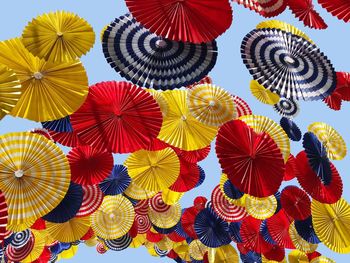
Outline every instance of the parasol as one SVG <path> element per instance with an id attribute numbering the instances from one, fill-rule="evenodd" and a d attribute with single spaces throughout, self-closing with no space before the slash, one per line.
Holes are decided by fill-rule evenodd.
<path id="1" fill-rule="evenodd" d="M 122 193 L 127 189 L 131 182 L 131 179 L 129 175 L 126 167 L 122 165 L 114 165 L 112 171 L 109 176 L 99 183 L 100 188 L 104 194 L 105 195 L 117 195 Z"/>

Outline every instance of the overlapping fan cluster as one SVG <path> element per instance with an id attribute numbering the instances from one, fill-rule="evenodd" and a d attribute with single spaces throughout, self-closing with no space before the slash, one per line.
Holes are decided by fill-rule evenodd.
<path id="1" fill-rule="evenodd" d="M 86 73 L 79 58 L 91 48 L 94 42 L 94 32 L 86 21 L 71 13 L 57 12 L 42 15 L 34 19 L 26 26 L 21 37 L 0 42 L 0 119 L 7 114 L 40 122 L 44 128 L 0 135 L 0 259 L 6 262 L 52 262 L 73 256 L 81 243 L 94 247 L 101 253 L 145 246 L 152 256 L 169 257 L 178 262 L 239 262 L 239 255 L 231 243 L 236 243 L 242 262 L 286 262 L 286 249 L 292 249 L 288 256 L 289 262 L 334 262 L 316 251 L 320 242 L 336 252 L 350 253 L 350 205 L 342 198 L 343 186 L 341 177 L 332 161 L 344 159 L 346 152 L 345 142 L 335 129 L 325 123 L 315 122 L 303 133 L 292 119 L 299 111 L 297 100 L 324 100 L 332 109 L 340 110 L 341 100 L 348 101 L 349 74 L 335 71 L 330 61 L 304 33 L 288 24 L 274 20 L 261 23 L 243 39 L 241 50 L 243 61 L 254 78 L 250 87 L 252 93 L 259 101 L 271 105 L 282 116 L 280 124 L 265 116 L 254 114 L 246 102 L 215 84 L 208 75 L 216 62 L 218 49 L 215 39 L 230 27 L 233 12 L 228 1 L 126 0 L 130 13 L 117 18 L 102 31 L 102 47 L 107 63 L 128 81 L 105 81 L 88 86 Z M 197 164 L 208 156 L 215 139 L 215 151 L 223 172 L 210 197 L 198 196 L 193 202 L 193 206 L 182 209 L 180 203 L 183 194 L 200 186 L 205 179 L 205 171 Z M 311 1 L 256 1 L 238 1 L 265 17 L 276 16 L 288 6 L 294 11 L 300 8 L 304 13 L 297 13 L 309 26 L 321 25 L 314 22 L 315 10 L 305 8 Z M 291 154 L 290 140 L 301 141 L 304 149 L 295 156 Z M 113 154 L 129 154 L 124 163 L 114 163 Z M 291 184 L 282 188 L 282 183 L 296 179 L 301 187 Z M 333 11 L 330 1 L 319 1 L 328 10 Z M 70 147 L 66 155 L 59 145 Z M 332 13 L 345 20 L 345 14 Z M 345 2 L 342 9 L 347 10 L 349 6 Z"/>

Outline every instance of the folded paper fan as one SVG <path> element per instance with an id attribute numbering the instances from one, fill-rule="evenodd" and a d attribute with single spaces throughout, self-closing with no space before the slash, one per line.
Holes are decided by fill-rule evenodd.
<path id="1" fill-rule="evenodd" d="M 272 105 L 273 105 L 279 102 L 280 98 L 277 94 L 272 92 L 261 85 L 255 80 L 252 80 L 250 83 L 250 90 L 252 94 L 256 99 L 265 104 Z"/>
<path id="2" fill-rule="evenodd" d="M 126 167 L 122 165 L 114 165 L 114 166 L 109 176 L 99 183 L 100 188 L 104 194 L 105 195 L 115 195 L 123 193 L 129 186 L 131 182 L 131 179 L 129 175 Z"/>
<path id="3" fill-rule="evenodd" d="M 249 115 L 252 114 L 252 111 L 247 103 L 241 98 L 235 95 L 234 94 L 233 98 L 235 105 L 236 110 L 237 112 L 237 116 L 238 118 L 245 115 Z"/>
<path id="4" fill-rule="evenodd" d="M 273 106 L 274 110 L 279 114 L 284 117 L 290 118 L 294 118 L 299 114 L 300 108 L 298 103 L 292 99 L 280 98 L 278 102 Z"/>
<path id="5" fill-rule="evenodd" d="M 57 132 L 72 132 L 73 130 L 72 126 L 70 122 L 70 117 L 69 116 L 56 120 L 44 122 L 42 122 L 42 125 L 45 129 Z"/>
<path id="6" fill-rule="evenodd" d="M 256 12 L 262 16 L 267 17 L 273 17 L 278 15 L 284 11 L 287 5 L 287 1 L 285 0 L 233 0 L 233 1 L 243 5 L 251 10 Z"/>
<path id="7" fill-rule="evenodd" d="M 329 12 L 334 16 L 335 16 L 339 19 L 344 20 L 342 21 L 349 22 L 350 20 L 350 5 L 349 1 L 345 0 L 318 0 L 318 3 Z"/>
<path id="8" fill-rule="evenodd" d="M 311 215 L 311 202 L 307 194 L 301 189 L 296 186 L 287 186 L 282 190 L 281 197 L 281 204 L 286 213 L 294 219 L 297 220 L 303 220 L 307 218 Z"/>
<path id="9" fill-rule="evenodd" d="M 277 206 L 277 201 L 275 196 L 273 195 L 263 198 L 258 198 L 251 196 L 247 195 L 245 199 L 245 207 L 248 214 L 255 218 L 260 220 L 265 219 L 270 217 L 276 212 Z"/>
<path id="10" fill-rule="evenodd" d="M 76 217 L 84 217 L 90 215 L 98 209 L 101 204 L 103 200 L 104 195 L 102 191 L 100 189 L 98 185 L 88 185 L 82 187 L 83 191 L 83 200 L 79 210 L 78 211 L 76 215 Z"/>
<path id="11" fill-rule="evenodd" d="M 6 236 L 7 232 L 6 226 L 7 226 L 8 217 L 8 213 L 7 209 L 8 209 L 5 198 L 4 194 L 0 191 L 0 245 L 2 244 Z"/>
<path id="12" fill-rule="evenodd" d="M 166 205 L 167 208 L 162 211 L 153 209 L 152 207 L 149 207 L 148 213 L 151 223 L 156 226 L 154 227 L 163 228 L 171 228 L 175 226 L 180 220 L 181 216 L 181 207 L 179 203 L 170 206 Z"/>

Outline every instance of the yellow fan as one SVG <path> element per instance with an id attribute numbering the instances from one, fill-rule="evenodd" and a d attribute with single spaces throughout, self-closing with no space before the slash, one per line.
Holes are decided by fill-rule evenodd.
<path id="1" fill-rule="evenodd" d="M 223 195 L 227 201 L 228 200 L 231 203 L 238 206 L 244 207 L 245 205 L 246 194 L 244 194 L 241 198 L 237 199 L 233 199 L 226 195 L 225 191 L 224 190 L 224 185 L 225 183 L 228 179 L 227 175 L 224 172 L 221 176 L 220 180 L 220 184 L 219 184 L 221 192 L 222 190 Z"/>
<path id="2" fill-rule="evenodd" d="M 22 88 L 20 82 L 17 77 L 15 72 L 4 65 L 0 64 L 0 120 L 14 108 L 20 97 L 22 92 Z"/>
<path id="3" fill-rule="evenodd" d="M 169 109 L 169 106 L 167 102 L 162 94 L 162 92 L 152 89 L 147 89 L 145 90 L 149 92 L 151 94 L 158 104 L 161 110 L 163 116 L 166 116 Z"/>
<path id="4" fill-rule="evenodd" d="M 121 195 L 117 195 L 115 196 L 105 196 L 101 205 L 98 210 L 94 212 L 91 216 L 91 222 L 92 228 L 96 235 L 104 239 L 116 239 L 121 237 L 127 233 L 130 229 L 134 221 L 135 212 L 132 203 L 125 197 Z"/>
<path id="5" fill-rule="evenodd" d="M 315 251 L 318 247 L 318 244 L 313 244 L 308 242 L 301 237 L 298 233 L 295 227 L 295 223 L 291 223 L 289 227 L 289 234 L 292 241 L 296 249 L 306 253 L 311 253 Z"/>
<path id="6" fill-rule="evenodd" d="M 203 260 L 204 255 L 208 250 L 209 248 L 203 244 L 200 240 L 196 239 L 189 244 L 189 251 L 190 257 L 196 260 Z"/>
<path id="7" fill-rule="evenodd" d="M 209 248 L 208 253 L 208 259 L 210 263 L 239 263 L 239 258 L 237 253 L 235 249 L 229 244 L 216 248 Z"/>
<path id="8" fill-rule="evenodd" d="M 76 245 L 72 245 L 69 249 L 65 250 L 63 250 L 60 254 L 61 258 L 64 259 L 69 259 L 75 256 L 78 250 L 78 246 Z"/>
<path id="9" fill-rule="evenodd" d="M 263 116 L 253 115 L 246 115 L 239 118 L 243 121 L 257 133 L 266 132 L 275 142 L 281 151 L 284 158 L 284 160 L 286 163 L 290 154 L 290 141 L 287 135 L 280 125 L 275 122 L 267 117 Z"/>
<path id="10" fill-rule="evenodd" d="M 80 61 L 75 61 L 60 63 L 47 62 L 32 55 L 23 45 L 20 39 L 17 38 L 0 42 L 0 63 L 4 64 L 15 72 L 22 85 L 22 94 L 16 105 L 11 111 L 11 115 L 41 122 L 46 121 L 59 119 L 71 114 L 77 110 L 84 101 L 88 93 L 88 81 L 86 72 Z"/>
<path id="11" fill-rule="evenodd" d="M 201 149 L 209 145 L 215 137 L 217 132 L 217 128 L 203 124 L 196 119 L 190 114 L 187 102 L 187 90 L 170 90 L 162 93 L 169 106 L 169 110 L 167 114 L 163 119 L 163 122 L 161 130 L 158 136 L 159 139 L 171 145 L 186 151 L 191 151 Z"/>
<path id="12" fill-rule="evenodd" d="M 128 246 L 131 248 L 137 248 L 141 246 L 147 241 L 146 236 L 146 234 L 138 234 L 137 236 L 133 238 L 131 244 Z"/>
<path id="13" fill-rule="evenodd" d="M 338 253 L 350 253 L 350 206 L 344 199 L 340 199 L 340 200 L 333 204 L 326 204 L 313 200 L 311 205 L 312 219 L 313 225 L 316 233 L 321 242 L 334 251 Z"/>
<path id="14" fill-rule="evenodd" d="M 274 28 L 279 29 L 284 31 L 289 32 L 293 34 L 301 37 L 307 40 L 312 43 L 314 43 L 306 34 L 297 28 L 290 24 L 277 20 L 265 20 L 257 25 L 256 27 L 257 29 L 268 28 Z"/>
<path id="15" fill-rule="evenodd" d="M 98 243 L 97 237 L 95 236 L 92 237 L 84 242 L 85 245 L 89 247 L 93 247 L 97 245 Z"/>
<path id="16" fill-rule="evenodd" d="M 274 195 L 269 196 L 264 198 L 259 198 L 248 195 L 246 195 L 245 202 L 245 207 L 248 214 L 257 219 L 263 220 L 273 216 L 277 208 L 277 201 Z"/>
<path id="17" fill-rule="evenodd" d="M 160 191 L 169 187 L 176 181 L 179 175 L 180 171 L 180 164 L 179 159 L 174 150 L 169 147 L 162 150 L 156 151 L 152 151 L 140 150 L 129 155 L 124 164 L 127 167 L 129 176 L 131 177 L 133 182 L 140 187 L 147 190 L 154 191 Z"/>
<path id="18" fill-rule="evenodd" d="M 38 259 L 42 253 L 44 249 L 45 245 L 45 236 L 43 232 L 36 230 L 31 230 L 33 235 L 34 235 L 34 246 L 32 250 L 28 256 L 24 259 L 20 261 L 23 263 L 29 263 L 34 261 Z"/>
<path id="19" fill-rule="evenodd" d="M 176 203 L 176 204 L 169 206 L 169 208 L 165 211 L 160 212 L 156 211 L 150 207 L 149 207 L 148 211 L 148 215 L 153 225 L 160 228 L 170 228 L 174 226 L 180 221 L 181 215 L 181 207 L 179 203 Z"/>
<path id="20" fill-rule="evenodd" d="M 28 223 L 32 223 L 38 218 L 43 216 L 48 213 L 59 204 L 64 197 L 70 184 L 71 177 L 69 164 L 63 152 L 57 145 L 40 135 L 27 132 L 20 132 L 16 133 L 11 133 L 0 136 L 0 188 L 5 196 L 8 207 L 8 225 L 21 225 L 24 229 L 28 228 Z"/>
<path id="21" fill-rule="evenodd" d="M 181 259 L 188 262 L 189 261 L 191 261 L 189 250 L 189 245 L 187 244 L 182 244 L 180 245 L 173 248 L 173 249 L 178 255 Z"/>
<path id="22" fill-rule="evenodd" d="M 124 194 L 133 199 L 137 200 L 141 200 L 148 199 L 152 197 L 158 193 L 155 191 L 151 191 L 144 189 L 137 185 L 132 181 L 128 187 L 124 192 Z"/>
<path id="23" fill-rule="evenodd" d="M 201 84 L 203 85 L 198 85 L 189 90 L 188 91 L 187 95 L 189 111 L 196 119 L 203 123 L 207 125 L 214 126 L 219 126 L 237 117 L 235 106 L 232 95 L 223 89 L 217 86 L 210 84 Z"/>
<path id="24" fill-rule="evenodd" d="M 267 89 L 256 81 L 257 80 L 252 80 L 250 83 L 250 90 L 252 94 L 256 99 L 265 104 L 272 105 L 276 104 L 279 102 L 280 98 L 276 93 L 274 93 Z"/>
<path id="25" fill-rule="evenodd" d="M 173 243 L 175 243 L 166 236 L 164 236 L 160 241 L 156 243 L 156 245 L 159 249 L 164 251 L 169 250 L 171 250 L 173 246 Z"/>
<path id="26" fill-rule="evenodd" d="M 341 160 L 345 157 L 347 153 L 347 149 L 346 144 L 343 138 L 342 137 L 334 128 L 327 124 L 322 122 L 316 122 L 309 125 L 308 130 L 316 135 L 318 139 L 322 142 L 325 147 L 326 148 L 328 157 L 333 160 Z"/>
<path id="27" fill-rule="evenodd" d="M 75 14 L 62 11 L 53 12 L 44 14 L 33 19 L 25 28 L 22 35 L 22 41 L 27 49 L 36 56 L 51 61 L 59 62 L 75 60 L 88 52 L 92 47 L 95 41 L 95 34 L 92 27 L 86 21 Z"/>
<path id="28" fill-rule="evenodd" d="M 56 223 L 46 222 L 46 224 L 47 230 L 54 239 L 63 242 L 67 243 L 72 242 L 78 240 L 86 234 L 90 227 L 90 217 L 81 217 L 77 218 L 75 217 L 64 223 Z"/>
<path id="29" fill-rule="evenodd" d="M 185 194 L 183 193 L 175 192 L 169 189 L 166 189 L 162 190 L 162 200 L 163 200 L 165 204 L 169 205 L 173 205 L 178 202 L 179 202 L 182 197 Z"/>
<path id="30" fill-rule="evenodd" d="M 307 256 L 304 252 L 298 250 L 294 250 L 290 252 L 288 256 L 288 262 L 291 263 L 309 263 L 309 260 Z"/>
<path id="31" fill-rule="evenodd" d="M 336 263 L 335 261 L 331 259 L 324 256 L 321 256 L 317 257 L 311 260 L 310 263 Z"/>

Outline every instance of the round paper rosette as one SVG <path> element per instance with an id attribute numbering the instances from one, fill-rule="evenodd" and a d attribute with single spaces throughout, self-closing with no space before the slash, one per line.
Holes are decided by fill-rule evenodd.
<path id="1" fill-rule="evenodd" d="M 100 188 L 105 195 L 117 195 L 123 193 L 129 186 L 131 182 L 131 179 L 129 175 L 126 167 L 122 165 L 114 165 L 112 171 L 109 176 L 102 181 L 99 185 Z"/>

